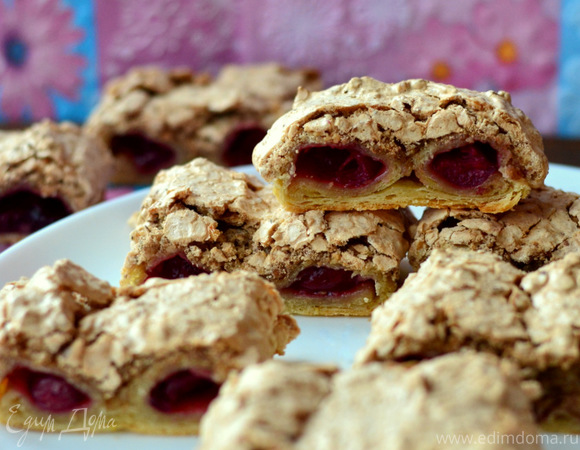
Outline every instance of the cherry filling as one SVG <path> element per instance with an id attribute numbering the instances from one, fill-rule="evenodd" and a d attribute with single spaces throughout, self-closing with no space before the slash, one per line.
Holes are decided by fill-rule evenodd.
<path id="1" fill-rule="evenodd" d="M 29 234 L 64 217 L 69 215 L 71 212 L 67 206 L 59 198 L 53 197 L 44 198 L 34 192 L 27 190 L 19 190 L 0 197 L 0 233 L 16 233 Z"/>
<path id="2" fill-rule="evenodd" d="M 206 271 L 194 265 L 182 255 L 175 255 L 158 263 L 152 267 L 146 270 L 147 278 L 158 277 L 168 279 L 172 279 L 185 278 L 194 275 L 198 275 L 202 273 L 207 273 Z"/>
<path id="3" fill-rule="evenodd" d="M 486 144 L 476 142 L 476 143 L 457 148 L 441 153 L 437 154 L 429 164 L 429 170 L 436 176 L 442 179 L 454 187 L 468 189 L 480 186 L 484 183 L 494 174 L 498 171 L 498 158 L 496 150 Z"/>
<path id="4" fill-rule="evenodd" d="M 367 155 L 361 149 L 356 147 L 320 146 L 309 146 L 300 149 L 296 162 L 296 176 L 313 180 L 322 183 L 327 183 L 342 188 L 361 188 L 369 185 L 374 182 L 388 170 L 384 162 Z"/>
<path id="5" fill-rule="evenodd" d="M 218 394 L 221 385 L 216 383 L 207 376 L 199 372 L 192 370 L 181 370 L 167 377 L 152 388 L 149 395 L 149 402 L 151 406 L 159 411 L 166 413 L 175 413 L 204 414 L 212 401 Z"/>
<path id="6" fill-rule="evenodd" d="M 20 367 L 13 370 L 8 376 L 9 384 L 14 386 L 17 391 L 24 395 L 38 408 L 45 411 L 54 413 L 69 412 L 77 408 L 87 407 L 90 402 L 90 398 L 85 394 L 70 384 L 63 378 L 56 375 L 34 371 L 29 369 Z"/>
<path id="7" fill-rule="evenodd" d="M 174 150 L 170 147 L 166 145 L 148 138 L 139 133 L 130 133 L 126 134 L 113 136 L 110 144 L 113 155 L 124 155 L 130 158 L 138 172 L 146 175 L 153 174 L 164 168 L 171 166 L 175 162 L 176 156 Z"/>
<path id="8" fill-rule="evenodd" d="M 337 297 L 351 294 L 364 289 L 374 289 L 374 281 L 371 279 L 366 279 L 358 275 L 354 276 L 351 271 L 326 267 L 308 267 L 300 272 L 296 280 L 289 286 L 282 289 L 282 292 L 303 296 L 314 297 Z"/>
<path id="9" fill-rule="evenodd" d="M 266 136 L 266 130 L 259 126 L 253 125 L 239 126 L 231 132 L 225 139 L 222 157 L 226 165 L 231 166 L 243 165 L 252 163 L 252 155 L 254 147 Z"/>

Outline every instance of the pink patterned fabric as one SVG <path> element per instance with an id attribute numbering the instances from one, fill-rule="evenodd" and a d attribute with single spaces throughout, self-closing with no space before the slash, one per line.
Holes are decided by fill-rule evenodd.
<path id="1" fill-rule="evenodd" d="M 557 76 L 559 43 L 558 0 L 464 0 L 453 2 L 446 0 L 338 0 L 314 2 L 307 0 L 284 2 L 273 0 L 245 0 L 241 5 L 239 39 L 240 59 L 248 62 L 277 60 L 293 66 L 310 65 L 321 70 L 327 84 L 343 83 L 352 76 L 369 75 L 387 82 L 420 77 L 480 90 L 509 90 L 516 105 L 525 110 L 543 133 L 550 133 L 556 129 L 557 113 Z"/>
<path id="2" fill-rule="evenodd" d="M 461 0 L 450 5 L 448 0 L 374 0 L 362 2 L 355 0 L 342 0 L 314 2 L 303 0 L 284 2 L 273 0 L 249 0 L 243 2 L 242 16 L 244 23 L 239 36 L 241 43 L 241 57 L 248 61 L 281 60 L 292 65 L 311 65 L 321 69 L 328 83 L 339 83 L 354 75 L 369 74 L 386 81 L 390 81 L 413 77 L 422 77 L 459 84 L 464 87 L 493 87 L 497 89 L 519 89 L 544 87 L 554 81 L 557 67 L 558 25 L 554 17 L 547 12 L 554 4 L 554 0 Z"/>
<path id="3" fill-rule="evenodd" d="M 558 45 L 558 25 L 552 18 L 543 14 L 541 0 L 522 0 L 518 1 L 492 0 L 477 4 L 473 11 L 473 25 L 474 35 L 478 42 L 478 68 L 482 71 L 482 75 L 491 82 L 492 86 L 511 91 L 524 89 L 546 87 L 556 76 Z M 519 18 L 518 26 L 514 26 L 514 18 Z"/>
<path id="4" fill-rule="evenodd" d="M 233 44 L 236 28 L 235 0 L 157 0 L 153 1 L 131 0 L 96 2 L 99 43 L 98 44 L 101 78 L 105 80 L 122 74 L 135 65 L 154 64 L 165 66 L 185 66 L 204 71 L 214 72 L 226 62 L 232 62 L 237 60 Z"/>
<path id="5" fill-rule="evenodd" d="M 310 66 L 320 70 L 327 85 L 342 83 L 354 76 L 368 75 L 391 83 L 407 78 L 422 77 L 481 90 L 510 90 L 515 104 L 527 112 L 543 133 L 556 131 L 558 69 L 560 49 L 568 67 L 573 67 L 580 47 L 568 43 L 578 34 L 574 0 L 526 0 L 155 0 L 0 0 L 0 121 L 28 121 L 48 117 L 83 121 L 99 99 L 99 87 L 137 65 L 153 64 L 167 67 L 184 66 L 200 71 L 215 73 L 226 63 L 274 61 L 294 67 Z M 567 83 L 566 116 L 577 117 L 573 81 L 568 81 L 570 69 L 560 78 Z M 573 119 L 567 126 L 573 133 L 578 119 Z M 567 42 L 559 42 L 560 32 L 566 32 Z"/>
<path id="6" fill-rule="evenodd" d="M 411 78 L 423 78 L 464 87 L 475 88 L 483 83 L 483 73 L 479 70 L 473 70 L 478 64 L 477 43 L 467 27 L 456 23 L 445 23 L 434 18 L 430 18 L 425 21 L 424 25 L 406 33 L 400 39 L 393 56 L 393 63 L 401 69 L 400 79 Z"/>
<path id="7" fill-rule="evenodd" d="M 71 53 L 70 49 L 82 39 L 83 31 L 72 24 L 72 13 L 70 9 L 61 7 L 58 0 L 32 1 L 19 0 L 9 3 L 0 0 L 0 42 L 3 46 L 4 57 L 0 57 L 0 111 L 10 121 L 18 121 L 25 112 L 33 120 L 56 116 L 50 96 L 55 93 L 71 99 L 75 98 L 82 81 L 79 73 L 85 65 L 84 57 Z"/>

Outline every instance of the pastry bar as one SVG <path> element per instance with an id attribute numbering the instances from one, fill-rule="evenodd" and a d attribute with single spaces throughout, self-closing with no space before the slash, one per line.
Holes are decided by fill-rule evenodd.
<path id="1" fill-rule="evenodd" d="M 112 169 L 112 158 L 101 142 L 83 135 L 79 127 L 71 123 L 58 124 L 46 120 L 21 131 L 0 132 L 0 246 L 12 244 L 33 232 L 72 213 L 76 212 L 103 200 Z"/>
<path id="2" fill-rule="evenodd" d="M 92 113 L 87 124 L 87 131 L 102 138 L 110 148 L 116 160 L 116 174 L 113 180 L 118 183 L 149 183 L 160 169 L 187 162 L 197 156 L 204 156 L 218 163 L 231 166 L 250 163 L 252 149 L 264 136 L 267 130 L 277 118 L 291 108 L 293 99 L 299 86 L 317 89 L 321 86 L 318 72 L 311 70 L 292 70 L 272 63 L 266 64 L 225 66 L 214 81 L 206 74 L 195 74 L 185 69 L 164 70 L 160 68 L 148 67 L 134 69 L 124 76 L 110 82 L 100 103 Z"/>
<path id="3" fill-rule="evenodd" d="M 389 301 L 374 311 L 370 336 L 365 347 L 357 354 L 356 363 L 361 364 L 376 361 L 418 361 L 468 348 L 497 355 L 518 365 L 524 386 L 539 385 L 540 389 L 530 389 L 536 420 L 548 430 L 579 433 L 580 429 L 580 286 L 580 254 L 572 253 L 535 271 L 527 274 L 492 253 L 455 250 L 434 250 L 416 274 L 411 275 Z"/>
<path id="4" fill-rule="evenodd" d="M 157 177 L 141 208 L 135 229 L 131 235 L 131 248 L 122 270 L 122 285 L 137 285 L 151 277 L 174 278 L 206 272 L 244 270 L 255 272 L 275 284 L 283 295 L 288 312 L 310 315 L 367 315 L 396 289 L 399 278 L 399 265 L 407 250 L 406 227 L 412 219 L 406 211 L 325 212 L 312 211 L 302 214 L 288 212 L 279 205 L 270 188 L 251 176 L 218 166 L 202 158 L 198 158 L 189 163 L 162 171 Z"/>
<path id="5" fill-rule="evenodd" d="M 336 367 L 276 360 L 271 360 L 260 364 L 249 366 L 240 373 L 228 377 L 215 401 L 200 424 L 200 450 L 210 449 L 214 450 L 229 449 L 243 450 L 266 449 L 290 450 L 296 448 L 296 442 L 301 436 L 306 424 L 321 402 L 332 391 L 332 377 L 337 371 Z"/>
<path id="6" fill-rule="evenodd" d="M 411 264 L 416 270 L 434 249 L 457 248 L 488 251 L 498 254 L 505 260 L 527 271 L 536 269 L 569 253 L 580 251 L 580 228 L 578 224 L 580 216 L 580 198 L 578 194 L 565 192 L 549 187 L 542 187 L 531 192 L 528 198 L 523 200 L 511 210 L 504 213 L 494 215 L 480 212 L 476 210 L 448 209 L 427 209 L 418 223 L 408 255 Z"/>
<path id="7" fill-rule="evenodd" d="M 265 180 L 274 184 L 274 193 L 287 208 L 298 212 L 312 209 L 335 210 L 362 210 L 404 207 L 408 205 L 467 208 L 496 213 L 508 210 L 528 195 L 530 189 L 540 187 L 547 174 L 548 163 L 544 154 L 541 136 L 527 117 L 511 104 L 510 97 L 506 92 L 478 92 L 423 80 L 409 80 L 394 84 L 387 84 L 367 77 L 351 79 L 348 83 L 319 92 L 299 91 L 292 110 L 277 120 L 253 153 L 253 163 Z"/>
<path id="8" fill-rule="evenodd" d="M 215 396 L 228 373 L 283 353 L 286 344 L 297 336 L 299 330 L 293 318 L 281 313 L 283 303 L 273 286 L 252 273 L 214 274 L 178 280 L 152 280 L 139 287 L 118 290 L 67 260 L 59 260 L 51 267 L 43 267 L 31 277 L 7 284 L 0 293 L 0 421 L 14 427 L 43 426 L 49 415 L 55 424 L 52 431 L 82 429 L 84 416 L 101 418 L 108 426 L 95 431 L 128 430 L 151 434 L 196 434 L 199 420 Z"/>
<path id="9" fill-rule="evenodd" d="M 377 363 L 336 374 L 325 367 L 270 361 L 250 367 L 230 377 L 202 421 L 200 433 L 202 450 L 236 449 L 243 450 L 274 448 L 282 450 L 366 449 L 419 450 L 450 448 L 477 448 L 502 449 L 539 449 L 530 401 L 521 389 L 515 369 L 491 355 L 467 353 L 448 355 L 415 364 Z M 453 438 L 456 445 L 450 445 Z"/>

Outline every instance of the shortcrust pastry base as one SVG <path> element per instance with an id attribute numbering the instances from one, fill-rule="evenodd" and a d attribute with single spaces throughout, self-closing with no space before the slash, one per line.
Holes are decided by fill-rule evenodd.
<path id="1" fill-rule="evenodd" d="M 374 289 L 362 289 L 354 293 L 347 295 L 341 295 L 340 298 L 309 297 L 286 293 L 280 293 L 285 303 L 285 312 L 298 315 L 317 316 L 344 316 L 367 317 L 371 314 L 372 310 L 382 303 L 384 299 L 375 294 Z M 396 283 L 393 283 L 387 287 L 383 287 L 383 291 L 388 291 L 387 298 L 396 288 Z"/>
<path id="2" fill-rule="evenodd" d="M 273 182 L 273 191 L 279 201 L 287 209 L 293 212 L 304 212 L 314 209 L 341 211 L 355 210 L 359 211 L 370 210 L 393 209 L 399 208 L 403 205 L 422 206 L 437 208 L 451 207 L 465 209 L 478 209 L 483 212 L 498 213 L 509 210 L 530 193 L 530 188 L 527 184 L 504 180 L 504 188 L 484 195 L 459 195 L 430 188 L 411 178 L 403 178 L 388 186 L 374 190 L 366 190 L 358 194 L 351 196 L 344 195 L 339 197 L 331 190 L 316 187 L 310 183 L 306 184 L 298 183 L 291 185 L 286 189 L 280 179 Z"/>

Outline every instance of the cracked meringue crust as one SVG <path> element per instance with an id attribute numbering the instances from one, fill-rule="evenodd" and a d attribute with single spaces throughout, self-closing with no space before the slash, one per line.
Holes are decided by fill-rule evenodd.
<path id="1" fill-rule="evenodd" d="M 308 420 L 332 389 L 332 377 L 337 371 L 337 367 L 273 360 L 260 364 L 250 366 L 240 373 L 232 374 L 224 384 L 219 396 L 209 409 L 200 426 L 201 449 L 252 449 L 261 448 L 292 449 L 297 439 L 299 439 Z"/>
<path id="2" fill-rule="evenodd" d="M 427 209 L 415 227 L 408 257 L 413 268 L 418 269 L 421 263 L 425 261 L 434 249 L 458 248 L 487 251 L 497 254 L 505 260 L 526 271 L 532 271 L 550 262 L 563 258 L 566 254 L 580 251 L 580 195 L 545 186 L 531 191 L 530 195 L 511 210 L 500 214 L 487 214 L 475 210 L 455 209 Z"/>
<path id="3" fill-rule="evenodd" d="M 549 170 L 541 137 L 527 116 L 511 104 L 510 96 L 505 92 L 478 92 L 424 80 L 409 80 L 394 84 L 387 84 L 367 77 L 351 79 L 348 83 L 317 92 L 299 89 L 292 110 L 277 120 L 253 153 L 253 163 L 263 177 L 274 185 L 274 193 L 286 208 L 299 212 L 311 209 L 336 210 L 367 210 L 416 206 L 474 208 L 486 212 L 496 213 L 508 210 L 529 194 L 530 189 L 540 187 Z M 338 150 L 346 148 L 353 152 L 382 162 L 385 168 L 372 179 L 364 165 L 351 162 L 341 165 L 327 157 L 327 164 L 320 164 L 320 171 L 334 171 L 336 179 L 328 181 L 329 173 L 317 179 L 307 176 L 298 166 L 302 153 L 313 147 L 324 147 Z M 339 181 L 347 170 L 371 178 L 362 185 L 344 188 Z"/>
<path id="4" fill-rule="evenodd" d="M 97 431 L 128 430 L 151 434 L 196 434 L 200 417 L 229 373 L 284 352 L 284 348 L 300 331 L 291 316 L 282 314 L 283 303 L 273 286 L 256 275 L 244 272 L 203 275 L 177 280 L 154 279 L 138 287 L 114 288 L 67 260 L 58 260 L 53 267 L 44 267 L 30 278 L 7 284 L 0 292 L 0 378 L 3 391 L 0 395 L 0 422 L 23 427 L 27 417 L 44 418 L 50 413 L 55 420 L 55 431 L 83 426 L 82 414 L 74 414 L 70 407 L 79 404 L 91 415 L 105 416 L 108 424 L 113 419 L 114 426 Z M 31 382 L 15 383 L 14 373 L 24 373 Z M 68 397 L 56 403 L 50 396 L 56 391 Z"/>
<path id="5" fill-rule="evenodd" d="M 374 363 L 339 373 L 331 372 L 324 366 L 273 361 L 249 367 L 240 374 L 230 377 L 202 421 L 200 434 L 202 450 L 275 448 L 287 450 L 310 449 L 365 449 L 386 448 L 398 450 L 409 449 L 441 449 L 441 436 L 471 436 L 475 441 L 480 436 L 535 436 L 538 431 L 534 423 L 529 400 L 521 389 L 516 371 L 513 366 L 491 355 L 463 352 L 413 364 L 403 363 Z M 542 448 L 526 442 L 509 448 Z M 489 440 L 482 443 L 482 448 L 499 448 Z"/>
<path id="6" fill-rule="evenodd" d="M 214 80 L 208 74 L 197 74 L 185 69 L 164 70 L 156 67 L 144 67 L 131 70 L 125 75 L 109 83 L 99 104 L 88 119 L 86 127 L 88 133 L 98 136 L 115 152 L 116 169 L 113 181 L 117 183 L 150 183 L 158 171 L 174 164 L 182 164 L 200 155 L 223 165 L 238 165 L 251 163 L 251 152 L 275 120 L 290 108 L 299 85 L 311 89 L 320 89 L 321 82 L 317 71 L 307 69 L 292 70 L 276 64 L 255 64 L 251 65 L 226 65 Z M 116 143 L 127 144 L 118 147 Z"/>
<path id="7" fill-rule="evenodd" d="M 143 203 L 137 219 L 137 225 L 131 235 L 131 248 L 122 270 L 121 285 L 136 285 L 143 282 L 159 263 L 175 257 L 184 257 L 198 270 L 204 272 L 246 270 L 254 272 L 275 284 L 281 290 L 288 312 L 309 315 L 350 315 L 367 316 L 373 308 L 384 301 L 398 287 L 400 262 L 408 249 L 407 228 L 414 219 L 407 210 L 330 212 L 315 211 L 299 214 L 286 211 L 277 201 L 270 188 L 251 176 L 220 167 L 202 158 L 198 158 L 189 163 L 160 173 Z"/>
<path id="8" fill-rule="evenodd" d="M 572 253 L 533 272 L 525 273 L 492 253 L 453 249 L 441 250 L 436 249 L 416 273 L 411 275 L 389 301 L 373 312 L 370 335 L 365 346 L 356 356 L 355 366 L 374 361 L 418 361 L 440 355 L 470 349 L 494 354 L 517 365 L 523 387 L 533 402 L 536 421 L 547 430 L 557 432 L 580 433 L 580 416 L 577 405 L 580 400 L 580 277 L 580 254 Z"/>
<path id="9" fill-rule="evenodd" d="M 57 124 L 48 120 L 44 120 L 24 130 L 0 132 L 0 207 L 0 245 L 10 245 L 25 237 L 32 232 L 69 214 L 76 212 L 103 200 L 112 169 L 113 160 L 101 141 L 86 136 L 78 126 L 67 122 Z"/>

